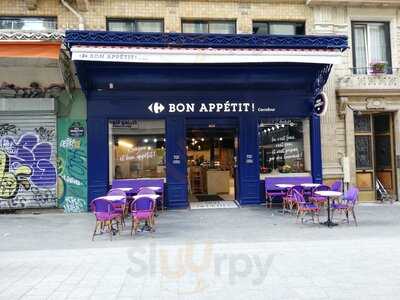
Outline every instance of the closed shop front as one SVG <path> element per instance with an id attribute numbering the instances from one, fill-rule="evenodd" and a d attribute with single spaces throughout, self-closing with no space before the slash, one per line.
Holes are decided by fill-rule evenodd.
<path id="1" fill-rule="evenodd" d="M 54 99 L 14 99 L 0 99 L 1 108 L 0 117 L 0 209 L 47 208 L 57 206 L 56 189 L 56 120 Z"/>

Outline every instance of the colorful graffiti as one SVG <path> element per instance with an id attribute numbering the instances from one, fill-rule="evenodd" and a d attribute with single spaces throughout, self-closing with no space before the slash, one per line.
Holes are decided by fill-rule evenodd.
<path id="1" fill-rule="evenodd" d="M 57 191 L 59 206 L 64 208 L 64 212 L 82 212 L 87 211 L 87 147 L 87 139 L 85 133 L 82 137 L 71 136 L 70 132 L 72 131 L 69 129 L 79 123 L 85 130 L 86 126 L 86 121 L 67 118 L 60 118 L 58 121 L 58 157 L 57 161 L 58 179 L 58 189 Z"/>
<path id="2" fill-rule="evenodd" d="M 12 124 L 7 124 L 7 129 L 0 139 L 0 208 L 10 208 L 45 207 L 56 206 L 56 200 L 55 190 L 56 182 L 56 168 L 52 162 L 53 148 L 49 138 L 44 140 L 36 133 L 26 132 L 18 137 L 17 134 L 25 131 Z"/>
<path id="3" fill-rule="evenodd" d="M 2 123 L 4 124 L 0 124 L 0 136 L 11 135 L 9 134 L 16 135 L 18 134 L 19 128 L 15 127 L 17 126 L 12 124 L 6 123 Z"/>
<path id="4" fill-rule="evenodd" d="M 4 152 L 0 150 L 0 198 L 9 199 L 15 197 L 21 185 L 27 191 L 31 185 L 27 177 L 28 177 L 32 174 L 32 170 L 27 166 L 22 165 L 17 168 L 14 172 L 10 172 L 8 155 Z"/>

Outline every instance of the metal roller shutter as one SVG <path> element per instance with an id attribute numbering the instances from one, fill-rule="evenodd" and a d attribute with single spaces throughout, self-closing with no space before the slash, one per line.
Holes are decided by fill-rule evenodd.
<path id="1" fill-rule="evenodd" d="M 56 170 L 57 166 L 56 161 L 56 153 L 57 149 L 56 138 L 56 114 L 31 114 L 19 115 L 0 115 L 0 209 L 40 208 L 49 207 L 54 207 L 57 205 L 56 190 Z"/>

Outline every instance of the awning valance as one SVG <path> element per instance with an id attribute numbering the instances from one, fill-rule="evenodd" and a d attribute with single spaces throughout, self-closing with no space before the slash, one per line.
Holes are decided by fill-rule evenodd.
<path id="1" fill-rule="evenodd" d="M 0 42 L 0 57 L 13 58 L 45 58 L 54 59 L 58 60 L 60 52 L 61 46 L 61 41 L 53 42 L 46 42 L 26 41 L 20 42 L 22 41 L 7 41 L 5 42 Z"/>
<path id="2" fill-rule="evenodd" d="M 71 47 L 72 56 L 72 60 L 83 61 L 115 62 L 134 63 L 201 63 L 213 63 L 217 64 L 226 63 L 305 63 L 328 64 L 337 64 L 341 62 L 341 51 L 334 49 L 256 49 L 238 48 L 234 49 L 224 48 L 191 48 L 139 47 L 117 46 L 84 46 L 79 45 Z"/>

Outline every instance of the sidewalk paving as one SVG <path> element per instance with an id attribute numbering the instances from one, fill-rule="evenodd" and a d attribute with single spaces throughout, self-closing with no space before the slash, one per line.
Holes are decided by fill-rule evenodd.
<path id="1" fill-rule="evenodd" d="M 163 212 L 157 219 L 157 231 L 153 234 L 141 233 L 131 239 L 128 227 L 110 243 L 108 235 L 96 237 L 95 241 L 91 242 L 91 234 L 94 227 L 94 217 L 89 214 L 0 215 L 0 299 L 224 299 L 398 299 L 400 292 L 400 255 L 399 222 L 400 206 L 396 205 L 358 206 L 359 226 L 345 224 L 332 228 L 310 224 L 296 224 L 294 216 L 280 215 L 277 211 L 258 206 L 235 209 L 202 210 L 188 211 L 184 210 Z"/>

